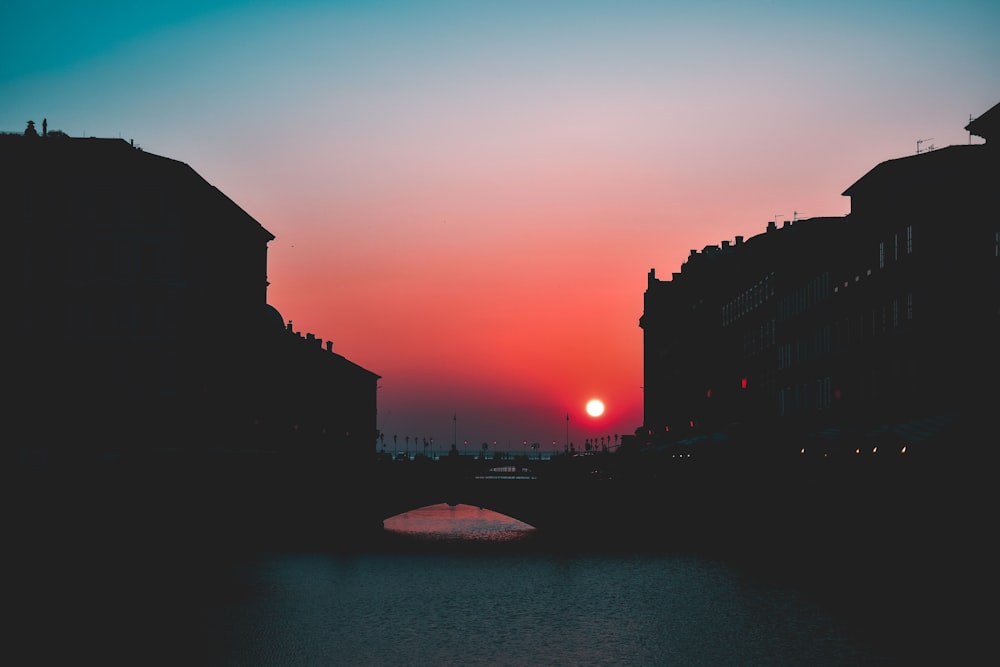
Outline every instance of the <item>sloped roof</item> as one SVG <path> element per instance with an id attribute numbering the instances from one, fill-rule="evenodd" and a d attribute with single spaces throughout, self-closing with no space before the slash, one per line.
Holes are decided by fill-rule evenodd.
<path id="1" fill-rule="evenodd" d="M 987 163 L 990 157 L 984 144 L 950 146 L 929 151 L 916 155 L 911 155 L 884 161 L 875 166 L 843 192 L 844 197 L 875 190 L 887 192 L 919 190 L 923 188 L 952 188 L 959 183 L 970 183 L 983 179 L 988 172 Z"/>
<path id="2" fill-rule="evenodd" d="M 206 217 L 229 229 L 257 229 L 270 241 L 275 237 L 244 210 L 185 163 L 138 149 L 123 139 L 89 138 L 74 138 L 58 136 L 40 137 L 17 135 L 0 135 L 0 167 L 7 189 L 31 187 L 44 191 L 60 185 L 71 184 L 87 187 L 99 182 L 119 187 L 138 187 L 147 182 L 156 183 L 163 188 L 176 183 L 176 190 L 197 203 L 207 213 Z"/>
<path id="3" fill-rule="evenodd" d="M 1000 136 L 1000 103 L 998 103 L 965 126 L 965 129 L 973 135 L 981 137 L 988 142 L 991 135 Z"/>
<path id="4" fill-rule="evenodd" d="M 916 189 L 926 187 L 937 187 L 953 185 L 959 182 L 979 179 L 989 172 L 988 164 L 995 163 L 995 156 L 991 156 L 992 150 L 985 150 L 984 144 L 949 146 L 889 160 L 878 164 L 843 192 L 843 196 L 854 196 L 862 191 L 881 190 Z M 987 140 L 992 135 L 1000 136 L 1000 102 L 966 125 L 966 130 Z"/>

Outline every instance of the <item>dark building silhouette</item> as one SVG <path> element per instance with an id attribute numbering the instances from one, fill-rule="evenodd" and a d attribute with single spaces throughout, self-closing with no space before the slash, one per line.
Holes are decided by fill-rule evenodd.
<path id="1" fill-rule="evenodd" d="M 73 138 L 47 129 L 47 120 L 40 136 L 30 122 L 26 133 L 0 135 L 0 204 L 7 251 L 3 268 L 8 300 L 3 352 L 6 395 L 5 441 L 10 451 L 45 457 L 103 454 L 147 448 L 332 449 L 341 455 L 370 453 L 376 432 L 376 375 L 333 352 L 331 343 L 297 333 L 267 302 L 267 245 L 275 236 L 183 162 L 147 153 L 120 139 Z"/>
<path id="2" fill-rule="evenodd" d="M 809 440 L 851 447 L 875 433 L 892 444 L 925 441 L 964 424 L 985 419 L 996 404 L 1000 329 L 1000 111 L 998 104 L 967 125 L 971 143 L 926 151 L 880 163 L 842 193 L 852 199 L 850 215 L 768 223 L 765 233 L 692 251 L 680 270 L 664 282 L 650 270 L 640 325 L 644 333 L 644 423 L 636 434 L 647 443 L 668 443 L 698 435 L 754 433 L 761 442 L 799 447 Z M 972 134 L 987 142 L 971 144 Z"/>

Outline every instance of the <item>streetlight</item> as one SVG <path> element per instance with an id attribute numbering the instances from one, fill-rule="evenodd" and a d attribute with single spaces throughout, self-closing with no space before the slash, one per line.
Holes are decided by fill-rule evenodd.
<path id="1" fill-rule="evenodd" d="M 565 451 L 568 452 L 569 450 L 569 415 L 567 411 L 566 418 L 566 434 Z"/>

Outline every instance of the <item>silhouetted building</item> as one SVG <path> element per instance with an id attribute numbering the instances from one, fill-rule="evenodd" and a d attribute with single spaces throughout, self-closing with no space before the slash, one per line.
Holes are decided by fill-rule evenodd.
<path id="1" fill-rule="evenodd" d="M 662 281 L 650 270 L 640 325 L 644 332 L 644 425 L 636 432 L 647 442 L 667 442 L 709 432 L 765 434 L 769 442 L 798 444 L 807 436 L 892 432 L 895 440 L 926 439 L 953 423 L 983 418 L 996 401 L 1000 315 L 1000 158 L 998 131 L 999 104 L 966 127 L 987 142 L 931 150 L 878 164 L 843 193 L 852 199 L 848 216 L 769 222 L 765 233 L 694 251 L 670 280 Z"/>
<path id="2" fill-rule="evenodd" d="M 318 340 L 295 333 L 267 303 L 267 245 L 275 236 L 183 162 L 147 153 L 120 139 L 72 138 L 46 128 L 40 137 L 31 123 L 24 135 L 0 134 L 0 204 L 8 251 L 3 266 L 10 318 L 3 347 L 7 408 L 5 443 L 21 451 L 104 453 L 150 447 L 205 448 L 258 448 L 322 447 L 367 454 L 375 441 L 377 376 L 337 354 Z"/>

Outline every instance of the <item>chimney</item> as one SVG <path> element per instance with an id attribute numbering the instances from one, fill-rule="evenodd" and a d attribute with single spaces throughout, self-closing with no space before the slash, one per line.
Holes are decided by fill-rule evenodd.
<path id="1" fill-rule="evenodd" d="M 333 342 L 328 340 L 327 342 L 326 340 L 326 350 L 331 353 L 333 352 Z"/>
<path id="2" fill-rule="evenodd" d="M 744 237 L 738 234 L 735 238 L 735 244 L 738 246 L 742 244 L 744 239 Z"/>
<path id="3" fill-rule="evenodd" d="M 730 241 L 728 240 L 723 240 L 722 243 L 722 249 L 725 250 L 729 248 L 730 246 Z"/>
<path id="4" fill-rule="evenodd" d="M 776 222 L 773 220 L 769 220 L 767 224 L 767 232 L 771 232 L 776 230 Z"/>

